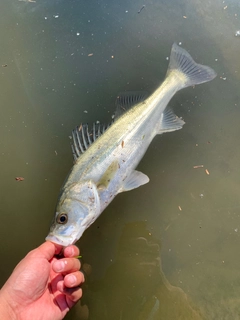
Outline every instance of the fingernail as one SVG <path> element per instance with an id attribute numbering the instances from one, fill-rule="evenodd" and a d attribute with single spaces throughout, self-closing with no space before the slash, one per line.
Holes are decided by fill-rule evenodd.
<path id="1" fill-rule="evenodd" d="M 77 280 L 76 276 L 74 275 L 69 275 L 67 278 L 68 281 L 71 286 L 75 285 Z"/>
<path id="2" fill-rule="evenodd" d="M 60 272 L 64 270 L 65 266 L 65 265 L 64 261 L 56 261 L 54 264 L 54 268 L 56 272 Z"/>

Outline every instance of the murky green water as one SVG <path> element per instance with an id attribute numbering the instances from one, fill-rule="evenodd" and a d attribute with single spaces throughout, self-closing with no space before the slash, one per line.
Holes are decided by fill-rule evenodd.
<path id="1" fill-rule="evenodd" d="M 72 164 L 69 136 L 73 127 L 82 122 L 109 121 L 114 111 L 114 99 L 121 90 L 145 90 L 152 92 L 164 77 L 168 63 L 167 59 L 173 42 L 181 43 L 197 61 L 213 67 L 219 74 L 213 82 L 179 92 L 170 103 L 178 116 L 182 116 L 187 123 L 182 130 L 155 138 L 139 167 L 150 179 L 150 183 L 138 189 L 118 196 L 102 215 L 86 232 L 78 243 L 83 256 L 83 268 L 87 274 L 82 301 L 68 314 L 67 319 L 112 320 L 201 319 L 240 320 L 240 258 L 239 254 L 240 232 L 240 172 L 239 168 L 240 106 L 239 80 L 240 74 L 240 38 L 234 35 L 240 28 L 240 6 L 238 1 L 202 0 L 162 1 L 83 1 L 63 0 L 27 2 L 14 0 L 0 2 L 1 19 L 0 24 L 0 102 L 1 108 L 0 125 L 1 205 L 0 284 L 4 283 L 18 261 L 30 250 L 44 241 L 51 221 L 59 189 Z M 15 180 L 17 176 L 24 177 L 23 183 Z M 193 169 L 197 165 L 203 164 L 204 168 Z"/>

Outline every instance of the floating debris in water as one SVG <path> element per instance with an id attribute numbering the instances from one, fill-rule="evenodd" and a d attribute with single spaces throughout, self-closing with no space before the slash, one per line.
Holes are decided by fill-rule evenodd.
<path id="1" fill-rule="evenodd" d="M 206 174 L 209 175 L 210 174 L 208 170 L 206 168 L 205 170 Z"/>
<path id="2" fill-rule="evenodd" d="M 143 5 L 138 12 L 139 15 L 141 12 L 145 7 L 145 5 Z"/>
<path id="3" fill-rule="evenodd" d="M 22 177 L 15 177 L 15 180 L 18 181 L 24 181 L 24 178 Z"/>
<path id="4" fill-rule="evenodd" d="M 204 194 L 201 194 L 199 195 L 201 199 L 202 198 L 204 197 Z"/>
<path id="5" fill-rule="evenodd" d="M 7 67 L 7 64 L 3 64 L 2 67 Z"/>
<path id="6" fill-rule="evenodd" d="M 236 38 L 237 37 L 240 37 L 240 30 L 237 30 L 235 33 Z"/>
<path id="7" fill-rule="evenodd" d="M 202 168 L 204 167 L 204 165 L 196 165 L 192 167 L 195 169 L 200 168 Z"/>
<path id="8" fill-rule="evenodd" d="M 54 18 L 59 18 L 59 15 L 53 15 Z"/>
<path id="9" fill-rule="evenodd" d="M 166 228 L 165 229 L 166 232 L 169 228 L 171 224 L 172 223 L 168 224 Z"/>
<path id="10" fill-rule="evenodd" d="M 182 210 L 181 206 L 178 206 L 178 208 L 181 212 Z"/>
<path id="11" fill-rule="evenodd" d="M 23 2 L 36 3 L 36 1 L 34 0 L 19 0 L 17 1 Z"/>
<path id="12" fill-rule="evenodd" d="M 94 53 L 92 53 L 88 54 L 89 57 L 94 55 L 92 54 Z"/>

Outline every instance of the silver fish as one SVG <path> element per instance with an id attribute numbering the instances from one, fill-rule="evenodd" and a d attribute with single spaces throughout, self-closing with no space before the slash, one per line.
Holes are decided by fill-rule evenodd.
<path id="1" fill-rule="evenodd" d="M 156 91 L 148 97 L 145 93 L 134 93 L 120 94 L 117 99 L 117 108 L 114 121 L 108 128 L 100 124 L 94 124 L 92 130 L 86 125 L 82 125 L 73 130 L 73 151 L 75 163 L 60 193 L 53 222 L 46 240 L 65 246 L 75 243 L 82 235 L 85 230 L 92 224 L 118 193 L 134 189 L 149 182 L 148 176 L 141 172 L 135 170 L 154 137 L 158 134 L 177 130 L 182 128 L 184 121 L 177 116 L 166 106 L 175 93 L 180 89 L 209 81 L 216 77 L 216 72 L 208 66 L 197 64 L 183 48 L 173 44 L 166 78 Z"/>

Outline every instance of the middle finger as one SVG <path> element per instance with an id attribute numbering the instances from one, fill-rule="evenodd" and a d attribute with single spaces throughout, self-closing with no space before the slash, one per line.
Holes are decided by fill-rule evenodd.
<path id="1" fill-rule="evenodd" d="M 74 272 L 80 270 L 81 265 L 79 260 L 75 258 L 62 258 L 64 259 L 55 260 L 53 263 L 52 267 L 55 272 L 60 273 L 69 273 Z"/>

